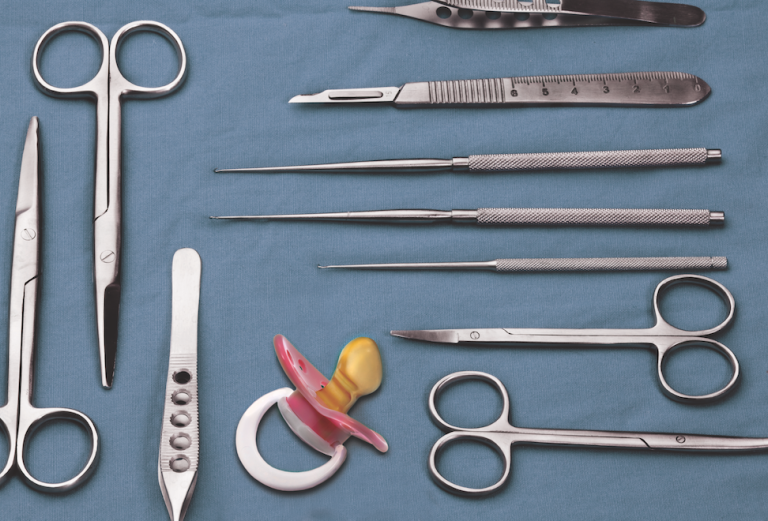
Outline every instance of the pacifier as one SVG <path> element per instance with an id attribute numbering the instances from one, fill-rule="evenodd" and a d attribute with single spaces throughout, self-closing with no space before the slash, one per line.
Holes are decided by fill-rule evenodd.
<path id="1" fill-rule="evenodd" d="M 383 453 L 389 449 L 383 437 L 346 414 L 359 397 L 372 393 L 381 385 L 382 365 L 379 351 L 375 342 L 369 338 L 359 337 L 348 343 L 341 352 L 335 372 L 329 381 L 281 334 L 274 337 L 275 350 L 282 368 L 297 389 L 281 388 L 262 396 L 247 409 L 239 422 L 236 433 L 236 447 L 239 459 L 249 474 L 264 485 L 283 491 L 307 490 L 328 480 L 340 468 L 346 457 L 346 448 L 342 445 L 351 435 L 369 443 Z M 278 405 L 281 415 L 293 432 L 303 441 L 314 449 L 331 457 L 329 461 L 316 469 L 300 472 L 283 471 L 270 466 L 261 456 L 255 443 L 259 424 L 264 415 L 274 404 Z"/>

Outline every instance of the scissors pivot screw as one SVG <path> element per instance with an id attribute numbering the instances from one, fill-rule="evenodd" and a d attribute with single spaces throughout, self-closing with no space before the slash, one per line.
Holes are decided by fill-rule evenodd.
<path id="1" fill-rule="evenodd" d="M 685 443 L 686 439 L 685 436 L 684 436 L 681 435 L 676 437 L 676 441 L 679 443 Z"/>
<path id="2" fill-rule="evenodd" d="M 106 250 L 100 254 L 100 258 L 103 262 L 108 263 L 114 262 L 115 258 L 115 253 L 112 251 Z"/>
<path id="3" fill-rule="evenodd" d="M 35 239 L 36 235 L 36 233 L 34 229 L 33 229 L 27 228 L 29 229 L 24 229 L 21 234 L 22 239 L 29 241 Z"/>
<path id="4" fill-rule="evenodd" d="M 476 340 L 480 338 L 480 334 L 476 331 L 473 331 L 470 335 L 470 337 L 474 340 Z"/>

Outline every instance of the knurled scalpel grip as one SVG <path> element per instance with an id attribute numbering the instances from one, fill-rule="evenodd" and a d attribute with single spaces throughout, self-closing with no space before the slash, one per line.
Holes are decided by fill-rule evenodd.
<path id="1" fill-rule="evenodd" d="M 597 271 L 640 271 L 663 270 L 723 270 L 727 268 L 727 257 L 718 256 L 705 256 L 703 257 L 640 257 L 618 258 L 528 258 L 498 259 L 490 261 L 471 262 L 437 262 L 362 264 L 317 266 L 322 269 L 387 270 L 481 270 L 510 273 L 533 272 L 559 272 L 574 271 L 578 272 Z"/>
<path id="2" fill-rule="evenodd" d="M 416 209 L 338 212 L 332 213 L 237 216 L 211 216 L 212 219 L 235 220 L 318 221 L 374 222 L 389 223 L 417 223 L 460 222 L 484 225 L 500 225 L 519 226 L 534 225 L 557 226 L 689 226 L 698 227 L 719 226 L 724 224 L 724 212 L 701 209 L 617 209 L 595 208 L 481 208 L 476 210 L 438 210 Z"/>
<path id="3" fill-rule="evenodd" d="M 720 162 L 723 153 L 718 149 L 694 148 L 667 149 L 537 153 L 471 155 L 467 157 L 455 157 L 451 159 L 394 159 L 294 166 L 262 167 L 231 169 L 215 169 L 215 173 L 267 173 L 298 172 L 321 173 L 325 172 L 340 173 L 375 173 L 380 172 L 409 173 L 424 173 L 449 171 L 478 173 L 483 172 L 504 172 L 579 169 L 595 169 L 641 167 L 690 166 Z"/>

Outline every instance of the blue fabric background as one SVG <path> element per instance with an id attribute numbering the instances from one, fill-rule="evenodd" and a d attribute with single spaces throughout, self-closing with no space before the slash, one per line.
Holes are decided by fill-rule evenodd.
<path id="1" fill-rule="evenodd" d="M 500 494 L 480 501 L 452 496 L 432 484 L 425 465 L 430 447 L 441 434 L 428 417 L 426 399 L 431 386 L 446 373 L 470 369 L 487 371 L 502 379 L 512 398 L 512 423 L 524 427 L 661 431 L 768 437 L 766 332 L 768 215 L 766 165 L 768 75 L 764 5 L 758 0 L 695 0 L 709 18 L 700 28 L 583 28 L 468 33 L 392 16 L 348 12 L 346 0 L 101 2 L 95 1 L 0 0 L 0 286 L 8 287 L 16 190 L 24 135 L 31 115 L 40 116 L 44 172 L 44 251 L 34 402 L 80 409 L 94 420 L 104 441 L 99 467 L 88 484 L 63 497 L 39 494 L 14 477 L 0 491 L 2 519 L 168 519 L 155 475 L 170 332 L 172 254 L 180 247 L 195 247 L 204 262 L 198 342 L 202 447 L 199 480 L 187 519 L 516 519 L 764 519 L 768 510 L 768 454 L 714 455 L 530 447 L 514 448 L 512 481 Z M 651 295 L 665 273 L 581 274 L 411 273 L 318 271 L 317 263 L 480 260 L 506 257 L 649 256 L 657 255 L 727 255 L 732 267 L 713 276 L 733 291 L 739 307 L 734 327 L 719 337 L 742 362 L 743 384 L 732 397 L 709 406 L 682 405 L 664 398 L 656 383 L 654 354 L 641 349 L 459 348 L 390 338 L 388 330 L 463 327 L 647 327 L 652 325 Z M 91 272 L 95 111 L 92 102 L 52 99 L 36 90 L 30 70 L 31 51 L 40 35 L 56 22 L 81 19 L 96 25 L 110 38 L 122 24 L 141 19 L 160 20 L 178 33 L 189 55 L 188 82 L 171 97 L 123 104 L 123 290 L 116 378 L 111 392 L 100 388 Z M 242 413 L 258 396 L 290 384 L 277 363 L 270 339 L 284 333 L 322 372 L 331 375 L 340 349 L 353 336 L 368 335 L 380 344 L 384 365 L 383 386 L 352 409 L 353 416 L 384 435 L 391 447 L 385 455 L 352 438 L 344 468 L 325 485 L 302 493 L 281 493 L 262 486 L 246 473 L 236 457 L 233 434 Z M 403 111 L 384 106 L 288 106 L 290 96 L 331 88 L 389 86 L 418 81 L 529 75 L 647 71 L 683 71 L 701 76 L 714 91 L 702 105 L 683 109 L 553 108 Z M 473 208 L 496 206 L 708 208 L 727 212 L 724 229 L 491 229 L 468 226 L 412 226 L 215 222 L 210 215 L 410 208 Z M 721 167 L 477 175 L 215 175 L 212 168 L 495 153 L 686 147 L 723 148 L 725 159 Z M 29 465 L 42 479 L 65 480 L 80 466 L 87 449 L 83 433 L 73 425 L 43 428 L 29 450 Z M 52 84 L 70 87 L 87 81 L 97 69 L 98 48 L 87 36 L 66 33 L 47 48 L 41 69 Z M 126 77 L 142 85 L 159 85 L 172 79 L 177 64 L 171 46 L 158 35 L 137 34 L 126 43 L 118 57 Z M 300 444 L 273 409 L 259 432 L 259 446 L 269 463 L 288 470 L 312 469 L 327 458 Z M 478 426 L 498 415 L 500 401 L 487 386 L 467 384 L 447 393 L 440 407 L 449 421 Z M 684 351 L 669 364 L 670 380 L 684 391 L 705 392 L 725 382 L 726 368 L 716 355 Z M 494 482 L 502 468 L 490 448 L 463 445 L 447 452 L 442 465 L 446 475 L 473 487 Z M 680 325 L 703 326 L 718 321 L 718 300 L 704 292 L 680 289 L 667 299 L 665 309 Z M 0 311 L 8 308 L 7 292 L 0 289 Z M 7 360 L 6 342 L 0 342 L 0 360 Z M 0 332 L 8 327 L 2 311 Z"/>

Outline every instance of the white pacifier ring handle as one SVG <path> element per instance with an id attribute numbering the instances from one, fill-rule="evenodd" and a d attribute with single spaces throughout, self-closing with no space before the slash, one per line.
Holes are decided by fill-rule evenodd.
<path id="1" fill-rule="evenodd" d="M 236 448 L 239 459 L 246 470 L 254 479 L 271 488 L 284 491 L 296 491 L 310 489 L 322 483 L 334 475 L 346 459 L 346 448 L 340 444 L 335 447 L 335 451 L 332 457 L 328 462 L 313 470 L 297 472 L 282 471 L 271 466 L 263 459 L 258 450 L 256 443 L 257 429 L 265 413 L 282 398 L 286 398 L 292 394 L 293 390 L 289 388 L 281 388 L 264 395 L 253 403 L 242 416 L 236 431 Z"/>

